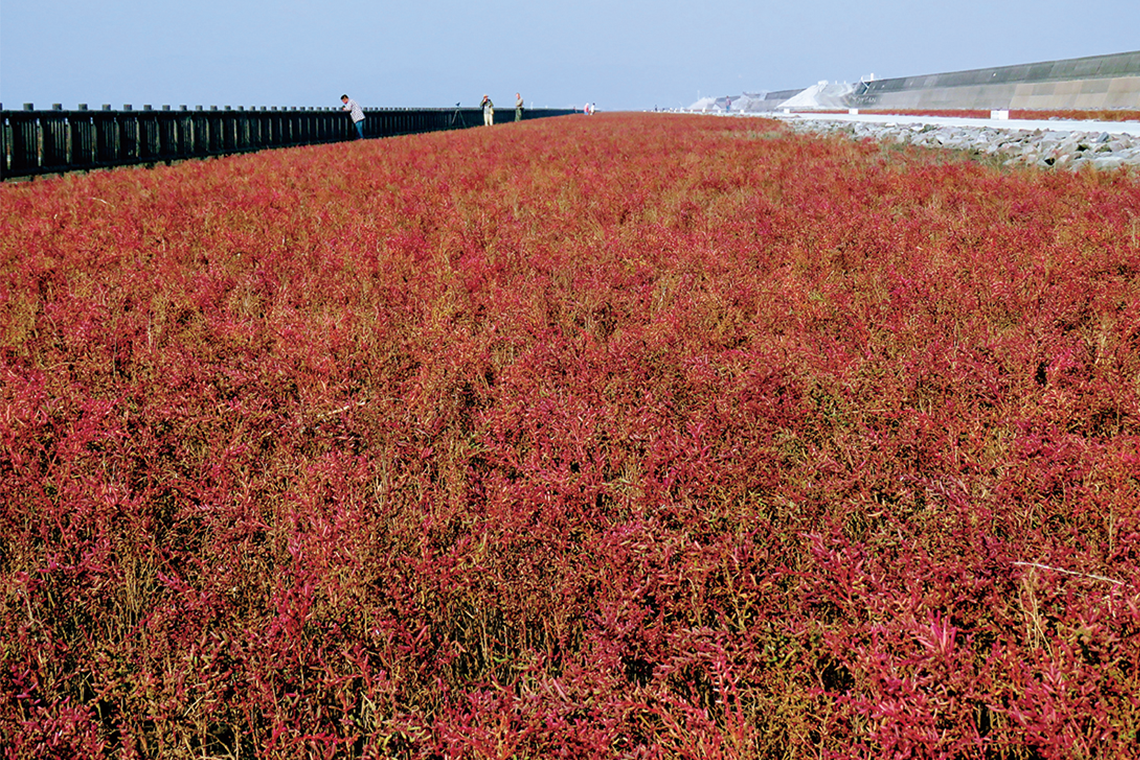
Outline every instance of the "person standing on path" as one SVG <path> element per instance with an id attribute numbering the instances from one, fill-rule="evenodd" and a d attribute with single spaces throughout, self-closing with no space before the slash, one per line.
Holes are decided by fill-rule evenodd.
<path id="1" fill-rule="evenodd" d="M 343 105 L 341 110 L 349 112 L 351 118 L 357 133 L 358 139 L 364 139 L 363 124 L 365 117 L 362 109 L 357 102 L 346 94 L 342 94 L 341 98 Z"/>
<path id="2" fill-rule="evenodd" d="M 520 93 L 516 93 L 515 121 L 517 122 L 522 120 L 523 103 L 523 99 Z"/>
<path id="3" fill-rule="evenodd" d="M 494 106 L 488 95 L 484 94 L 481 104 L 483 112 L 485 126 L 493 126 Z"/>

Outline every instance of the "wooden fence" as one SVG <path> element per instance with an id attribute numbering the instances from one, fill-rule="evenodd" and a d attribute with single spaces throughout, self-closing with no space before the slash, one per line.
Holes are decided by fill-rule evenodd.
<path id="1" fill-rule="evenodd" d="M 344 141 L 356 137 L 349 116 L 339 109 L 215 107 L 143 108 L 88 110 L 84 104 L 74 110 L 64 110 L 58 105 L 49 110 L 37 110 L 27 103 L 22 110 L 0 110 L 0 180 L 127 165 L 152 164 L 293 146 Z M 482 111 L 476 108 L 419 109 L 395 108 L 391 109 L 365 109 L 365 138 L 374 138 L 483 125 Z M 523 118 L 530 119 L 570 114 L 571 109 L 526 109 Z M 500 121 L 514 120 L 514 109 L 501 109 L 495 118 Z"/>

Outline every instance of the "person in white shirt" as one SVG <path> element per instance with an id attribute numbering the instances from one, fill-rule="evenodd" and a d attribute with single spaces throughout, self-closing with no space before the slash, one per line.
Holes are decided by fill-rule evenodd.
<path id="1" fill-rule="evenodd" d="M 483 111 L 485 126 L 493 126 L 494 109 L 494 105 L 488 95 L 484 94 L 483 98 L 480 104 Z"/>
<path id="2" fill-rule="evenodd" d="M 357 133 L 359 139 L 364 139 L 363 126 L 365 116 L 361 107 L 355 100 L 350 98 L 347 94 L 342 94 L 341 98 L 343 105 L 341 110 L 349 112 Z"/>

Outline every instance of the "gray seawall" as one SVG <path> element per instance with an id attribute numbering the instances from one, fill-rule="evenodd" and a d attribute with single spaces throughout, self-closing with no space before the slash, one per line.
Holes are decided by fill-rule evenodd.
<path id="1" fill-rule="evenodd" d="M 1073 109 L 1140 109 L 1140 50 L 1123 53 L 991 68 L 861 82 L 849 97 L 851 107 L 901 109 L 1003 109 L 1036 110 Z"/>

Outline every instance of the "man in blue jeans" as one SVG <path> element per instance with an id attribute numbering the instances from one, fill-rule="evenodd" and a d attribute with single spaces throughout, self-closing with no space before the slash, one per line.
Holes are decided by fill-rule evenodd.
<path id="1" fill-rule="evenodd" d="M 341 98 L 343 105 L 341 110 L 349 112 L 357 133 L 359 140 L 364 138 L 363 128 L 364 116 L 363 110 L 357 102 L 346 94 L 342 94 Z"/>

